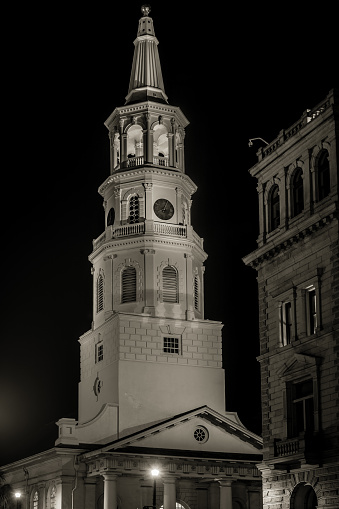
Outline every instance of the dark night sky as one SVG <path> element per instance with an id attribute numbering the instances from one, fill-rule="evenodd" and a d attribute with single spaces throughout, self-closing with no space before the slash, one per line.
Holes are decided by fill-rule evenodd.
<path id="1" fill-rule="evenodd" d="M 87 259 L 92 249 L 92 240 L 104 230 L 104 214 L 97 188 L 109 174 L 109 149 L 107 131 L 103 123 L 116 106 L 123 106 L 127 93 L 141 2 L 127 2 L 53 3 L 38 7 L 27 2 L 7 13 L 7 33 L 2 62 L 2 300 L 0 374 L 0 465 L 53 446 L 57 430 L 54 423 L 61 417 L 77 417 L 77 385 L 79 378 L 79 354 L 78 337 L 90 328 L 92 303 L 90 264 Z M 338 82 L 338 67 L 331 20 L 334 16 L 323 1 L 319 11 L 311 5 L 242 3 L 220 8 L 224 3 L 199 4 L 159 2 L 151 3 L 166 91 L 170 104 L 180 107 L 190 121 L 185 138 L 186 172 L 199 187 L 193 198 L 192 223 L 198 234 L 205 239 L 205 249 L 209 255 L 205 274 L 205 317 L 224 322 L 224 356 L 226 375 L 226 406 L 228 411 L 237 411 L 241 420 L 252 431 L 260 433 L 260 392 L 258 327 L 256 273 L 243 265 L 241 258 L 256 248 L 258 219 L 256 184 L 247 171 L 256 161 L 256 146 L 249 149 L 248 138 L 259 136 L 269 141 L 299 118 L 305 109 L 315 107 Z"/>

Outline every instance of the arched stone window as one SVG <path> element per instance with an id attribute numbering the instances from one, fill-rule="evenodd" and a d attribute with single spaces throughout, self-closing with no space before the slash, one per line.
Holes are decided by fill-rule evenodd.
<path id="1" fill-rule="evenodd" d="M 132 195 L 129 200 L 129 213 L 128 222 L 131 224 L 139 223 L 140 213 L 140 209 L 139 196 L 137 195 Z"/>
<path id="2" fill-rule="evenodd" d="M 136 269 L 132 266 L 128 266 L 123 269 L 121 277 L 121 303 L 136 302 Z"/>
<path id="3" fill-rule="evenodd" d="M 268 231 L 270 232 L 276 229 L 280 224 L 280 207 L 279 188 L 277 184 L 276 184 L 271 187 L 269 198 L 269 220 Z"/>
<path id="4" fill-rule="evenodd" d="M 296 216 L 302 212 L 304 208 L 303 182 L 303 173 L 301 168 L 297 167 L 292 177 L 291 194 L 291 211 L 292 217 Z"/>
<path id="5" fill-rule="evenodd" d="M 162 298 L 163 302 L 174 303 L 179 303 L 178 282 L 178 273 L 175 267 L 169 265 L 163 268 L 162 275 Z"/>
<path id="6" fill-rule="evenodd" d="M 38 491 L 34 491 L 36 492 L 34 493 L 32 501 L 33 501 L 33 509 L 38 509 L 39 500 Z"/>
<path id="7" fill-rule="evenodd" d="M 317 159 L 317 173 L 318 195 L 318 199 L 319 201 L 323 199 L 330 194 L 330 175 L 329 156 L 328 151 L 324 149 L 320 153 Z"/>
<path id="8" fill-rule="evenodd" d="M 167 127 L 163 124 L 156 124 L 153 129 L 154 133 L 153 134 L 153 156 L 154 164 L 158 164 L 162 166 L 168 166 L 169 162 L 169 153 L 168 134 Z"/>
<path id="9" fill-rule="evenodd" d="M 143 135 L 142 128 L 139 124 L 135 124 L 130 127 L 127 132 L 127 152 L 128 166 L 135 166 L 143 163 L 143 157 L 144 153 L 143 148 Z"/>

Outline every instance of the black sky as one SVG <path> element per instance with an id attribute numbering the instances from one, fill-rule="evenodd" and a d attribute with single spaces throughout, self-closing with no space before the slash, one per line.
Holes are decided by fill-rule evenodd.
<path id="1" fill-rule="evenodd" d="M 53 446 L 57 429 L 54 423 L 61 417 L 77 417 L 77 384 L 79 380 L 79 356 L 78 337 L 90 328 L 92 300 L 90 265 L 87 258 L 92 248 L 92 240 L 104 230 L 104 214 L 97 188 L 109 174 L 109 149 L 107 131 L 103 123 L 116 106 L 123 106 L 127 93 L 141 3 L 133 0 L 129 2 L 56 3 L 47 5 L 17 4 L 6 14 L 6 38 L 2 62 L 2 302 L 0 372 L 0 465 Z M 224 322 L 224 359 L 226 374 L 226 409 L 235 412 L 250 430 L 260 434 L 260 374 L 256 357 L 259 353 L 256 272 L 244 266 L 241 258 L 255 249 L 258 231 L 256 183 L 247 171 L 256 161 L 256 147 L 248 148 L 248 138 L 259 136 L 269 141 L 299 118 L 305 109 L 315 107 L 338 82 L 338 65 L 330 2 L 321 2 L 321 9 L 307 3 L 279 4 L 239 3 L 234 5 L 217 2 L 208 4 L 153 2 L 151 14 L 154 21 L 166 91 L 170 104 L 180 107 L 189 120 L 185 140 L 186 172 L 199 187 L 193 198 L 192 221 L 195 230 L 204 240 L 208 256 L 205 275 L 205 317 Z"/>

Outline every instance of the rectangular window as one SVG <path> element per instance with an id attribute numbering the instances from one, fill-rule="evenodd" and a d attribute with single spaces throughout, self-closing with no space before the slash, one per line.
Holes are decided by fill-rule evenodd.
<path id="1" fill-rule="evenodd" d="M 315 287 L 312 285 L 306 288 L 306 317 L 307 335 L 311 335 L 315 333 L 317 329 L 317 300 Z"/>
<path id="2" fill-rule="evenodd" d="M 164 337 L 163 340 L 163 349 L 164 353 L 179 354 L 180 352 L 180 341 L 178 337 Z"/>
<path id="3" fill-rule="evenodd" d="M 103 343 L 101 342 L 96 344 L 96 362 L 99 362 L 103 360 L 103 353 L 104 355 L 103 348 Z"/>
<path id="4" fill-rule="evenodd" d="M 291 410 L 292 414 L 292 427 L 291 431 L 293 436 L 297 436 L 299 433 L 307 431 L 312 433 L 314 430 L 314 409 L 313 386 L 313 382 L 312 378 L 307 380 L 293 384 L 292 393 L 292 406 Z"/>
<path id="5" fill-rule="evenodd" d="M 282 347 L 291 343 L 292 333 L 292 307 L 291 302 L 283 302 L 281 306 L 280 314 L 281 313 L 280 319 L 281 331 L 281 335 Z"/>

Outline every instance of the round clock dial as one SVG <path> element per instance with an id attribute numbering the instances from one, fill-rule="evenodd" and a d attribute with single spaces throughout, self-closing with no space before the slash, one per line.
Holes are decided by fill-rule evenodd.
<path id="1" fill-rule="evenodd" d="M 172 204 L 169 200 L 161 198 L 157 200 L 154 204 L 154 211 L 157 216 L 161 219 L 166 220 L 170 219 L 173 216 L 174 212 L 174 208 Z"/>

